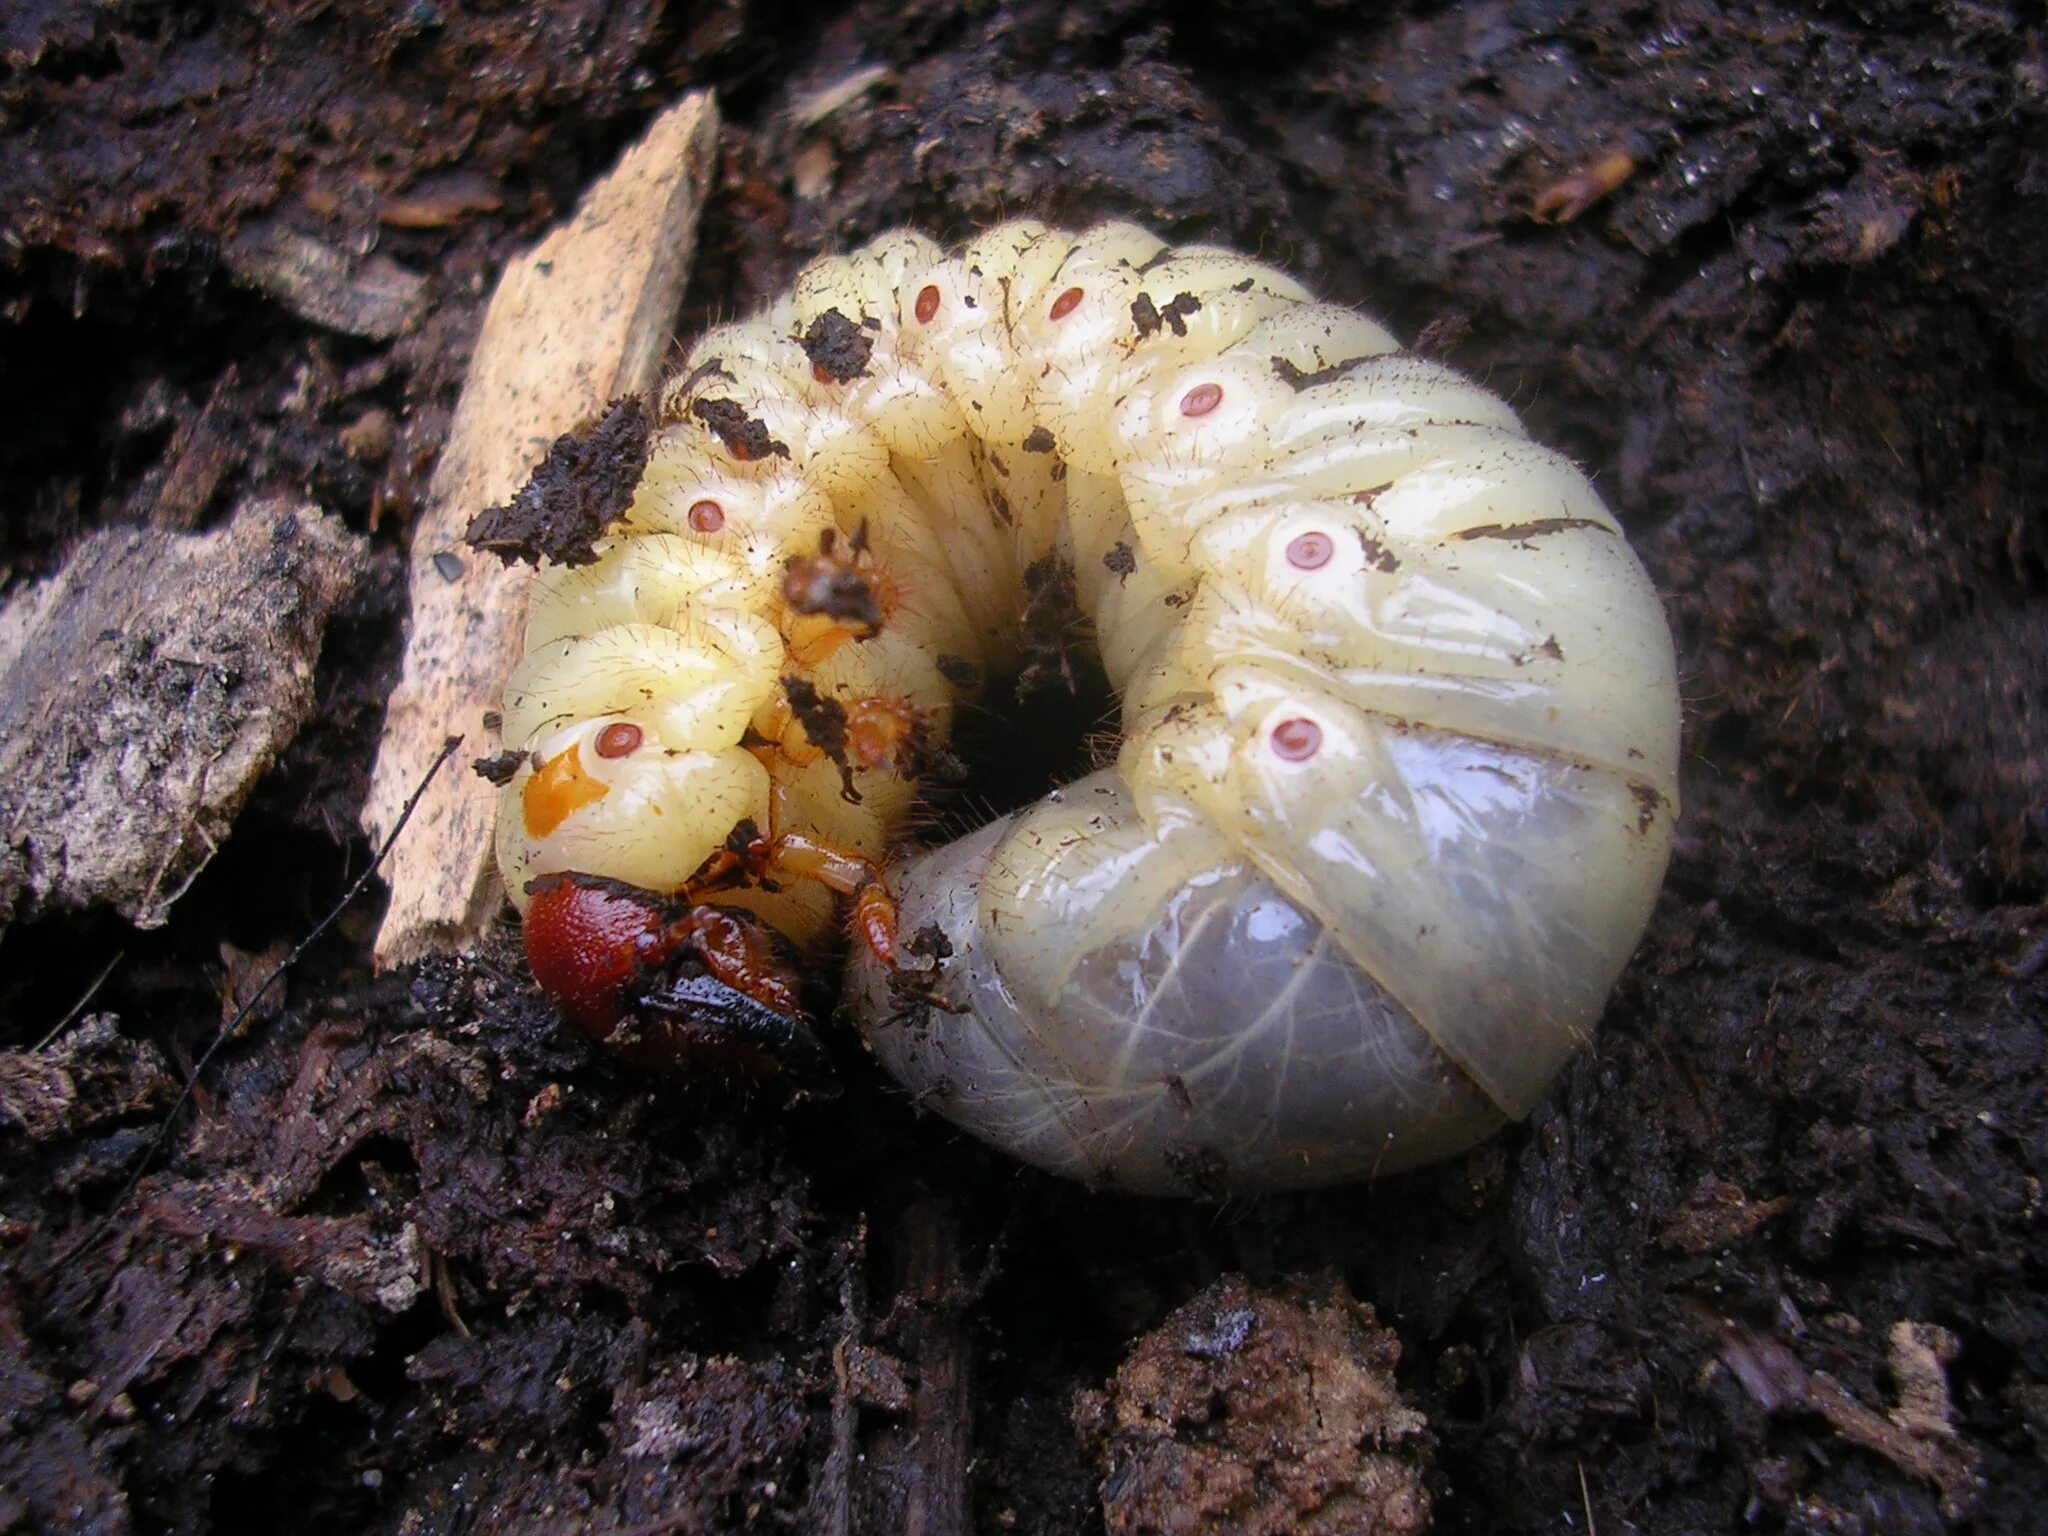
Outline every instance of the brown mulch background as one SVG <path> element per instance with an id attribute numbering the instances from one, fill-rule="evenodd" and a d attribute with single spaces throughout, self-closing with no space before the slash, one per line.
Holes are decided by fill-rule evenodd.
<path id="1" fill-rule="evenodd" d="M 1424 1476 L 1441 1531 L 2029 1531 L 2048 1508 L 2048 411 L 2048 51 L 2038 5 L 1340 4 L 979 3 L 473 6 L 418 0 L 208 6 L 23 0 L 0 17 L 0 581 L 12 592 L 108 526 L 212 527 L 252 493 L 304 493 L 373 539 L 374 555 L 326 633 L 320 709 L 160 931 L 91 911 L 40 916 L 0 941 L 0 1529 L 85 1531 L 897 1529 L 957 1497 L 985 1532 L 1146 1528 L 1099 1464 L 1088 1421 L 1139 1338 L 1232 1273 L 1263 1295 L 1340 1285 L 1399 1337 L 1398 1381 L 1435 1436 Z M 1103 1198 L 1019 1170 L 915 1114 L 840 1031 L 836 1098 L 648 1081 L 557 1032 L 510 945 L 373 979 L 374 911 L 351 911 L 209 1073 L 162 1157 L 116 1202 L 225 1007 L 315 923 L 369 856 L 354 826 L 401 640 L 404 548 L 493 278 L 680 91 L 709 85 L 730 118 L 684 328 L 751 309 L 813 255 L 907 221 L 954 239 L 1004 215 L 1138 218 L 1177 235 L 1254 249 L 1486 380 L 1595 471 L 1669 601 L 1687 704 L 1686 807 L 1665 899 L 1599 1038 L 1528 1125 L 1457 1162 L 1373 1187 L 1212 1207 Z M 378 285 L 311 320 L 255 281 L 265 253 L 293 234 L 326 244 Z M 1628 174 L 1566 222 L 1589 167 Z"/>

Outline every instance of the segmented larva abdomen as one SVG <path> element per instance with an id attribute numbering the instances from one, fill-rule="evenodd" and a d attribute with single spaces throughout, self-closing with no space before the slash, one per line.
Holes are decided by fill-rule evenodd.
<path id="1" fill-rule="evenodd" d="M 876 1055 L 930 1107 L 1016 1155 L 1064 1174 L 1138 1190 L 1257 1189 L 1334 1182 L 1448 1155 L 1527 1111 L 1590 1030 L 1646 921 L 1667 860 L 1676 800 L 1678 709 L 1671 647 L 1658 600 L 1614 519 L 1573 464 L 1528 440 L 1502 401 L 1259 262 L 1110 224 L 1076 237 L 1014 222 L 951 257 L 909 232 L 813 265 L 765 316 L 706 335 L 663 398 L 663 426 L 635 504 L 594 567 L 543 573 L 527 658 L 507 690 L 505 740 L 549 764 L 508 787 L 500 856 L 514 892 L 536 873 L 569 868 L 665 890 L 686 882 L 744 820 L 783 815 L 880 859 L 914 790 L 889 766 L 858 771 L 859 804 L 788 716 L 791 676 L 848 706 L 906 702 L 943 731 L 959 677 L 1007 664 L 1027 567 L 1049 553 L 1070 562 L 1124 710 L 1117 766 L 891 874 L 906 935 L 935 923 L 952 944 L 935 995 L 959 1011 L 909 1009 L 882 966 L 856 944 L 851 986 Z M 785 561 L 864 528 L 887 611 L 873 637 L 833 645 L 782 600 Z M 828 914 L 815 888 L 733 895 L 801 938 Z"/>

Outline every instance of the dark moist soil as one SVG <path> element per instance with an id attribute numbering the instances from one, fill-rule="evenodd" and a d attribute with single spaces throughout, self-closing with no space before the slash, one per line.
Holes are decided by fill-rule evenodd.
<path id="1" fill-rule="evenodd" d="M 935 3 L 475 6 L 432 0 L 223 7 L 33 0 L 0 13 L 0 580 L 18 589 L 94 528 L 147 521 L 209 527 L 253 491 L 307 492 L 376 542 L 323 659 L 321 710 L 160 932 L 85 913 L 17 927 L 0 942 L 0 1028 L 13 1113 L 0 1132 L 0 1530 L 944 1530 L 962 1506 L 982 1531 L 1101 1530 L 1100 1397 L 1140 1337 L 1230 1273 L 1260 1296 L 1339 1286 L 1395 1330 L 1400 1384 L 1436 1438 L 1423 1476 L 1441 1531 L 2028 1531 L 2048 1507 L 2048 1099 L 2048 691 L 2048 62 L 2038 5 L 1475 4 L 1372 10 L 1333 3 Z M 560 1033 L 508 945 L 372 979 L 373 910 L 351 911 L 207 1073 L 164 1152 L 124 1197 L 196 1055 L 279 948 L 303 936 L 369 856 L 354 826 L 400 645 L 403 549 L 492 279 L 670 99 L 715 85 L 730 117 L 684 329 L 750 309 L 813 255 L 908 221 L 953 239 L 1003 215 L 1140 218 L 1176 236 L 1256 250 L 1485 379 L 1598 475 L 1670 604 L 1687 702 L 1684 814 L 1666 894 L 1598 1039 L 1529 1122 L 1460 1161 L 1376 1186 L 1210 1207 L 1095 1196 L 1018 1169 L 919 1116 L 836 1030 L 836 1097 L 652 1080 Z M 312 236 L 413 296 L 399 335 L 376 306 L 309 319 L 234 275 L 282 232 Z"/>

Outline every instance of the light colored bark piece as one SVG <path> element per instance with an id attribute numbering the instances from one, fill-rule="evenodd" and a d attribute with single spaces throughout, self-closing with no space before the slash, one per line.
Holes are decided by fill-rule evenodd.
<path id="1" fill-rule="evenodd" d="M 653 386 L 693 256 L 696 226 L 715 151 L 718 115 L 708 95 L 699 94 L 670 109 L 583 200 L 573 218 L 506 270 L 491 301 L 449 436 L 412 546 L 409 635 L 402 681 L 391 698 L 363 822 L 372 840 L 381 843 L 451 733 L 466 736 L 464 751 L 432 783 L 384 869 L 393 895 L 375 949 L 380 966 L 473 942 L 494 918 L 503 899 L 491 853 L 496 791 L 468 769 L 470 761 L 496 750 L 481 718 L 498 707 L 503 681 L 521 652 L 531 571 L 464 548 L 462 533 L 475 513 L 513 498 L 556 437 L 594 419 L 610 401 Z"/>
<path id="2" fill-rule="evenodd" d="M 426 279 L 378 253 L 360 262 L 339 249 L 277 222 L 252 226 L 228 245 L 224 256 L 231 271 L 244 282 L 265 291 L 302 318 L 323 327 L 375 340 L 391 340 L 418 322 L 427 307 Z"/>
<path id="3" fill-rule="evenodd" d="M 155 528 L 107 530 L 84 541 L 58 573 L 13 599 L 0 614 L 0 928 L 19 915 L 108 904 L 141 927 L 156 927 L 222 841 L 256 781 L 296 733 L 314 705 L 313 675 L 326 622 L 361 568 L 363 543 L 334 519 L 303 503 L 281 499 L 245 506 L 223 528 L 192 536 Z"/>

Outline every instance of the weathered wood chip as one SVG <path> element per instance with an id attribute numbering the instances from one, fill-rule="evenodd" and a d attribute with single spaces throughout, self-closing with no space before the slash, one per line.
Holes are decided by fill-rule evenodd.
<path id="1" fill-rule="evenodd" d="M 360 569 L 362 541 L 312 506 L 279 499 L 243 507 L 224 528 L 193 536 L 156 528 L 108 530 L 85 541 L 57 574 L 15 597 L 0 613 L 0 923 L 50 910 L 110 905 L 141 927 L 156 926 L 218 847 L 257 781 L 314 707 L 313 673 L 326 623 Z"/>
<path id="2" fill-rule="evenodd" d="M 273 222 L 252 226 L 227 245 L 223 258 L 238 279 L 271 295 L 300 317 L 319 326 L 372 340 L 391 340 L 420 320 L 427 301 L 425 278 L 378 253 L 360 261 L 310 235 Z"/>

